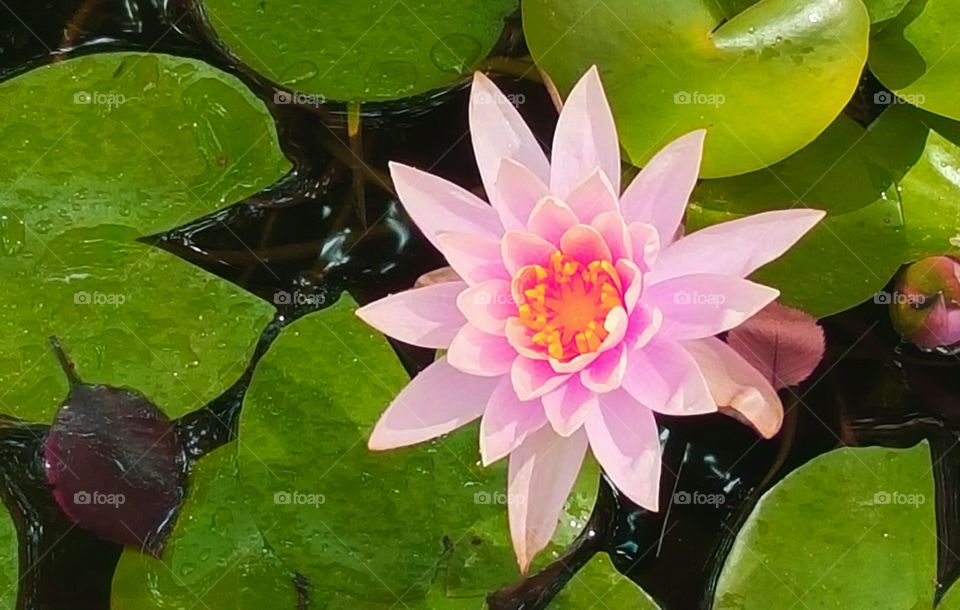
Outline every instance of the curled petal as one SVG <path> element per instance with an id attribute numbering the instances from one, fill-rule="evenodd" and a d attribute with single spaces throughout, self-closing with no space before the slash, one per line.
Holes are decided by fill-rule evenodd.
<path id="1" fill-rule="evenodd" d="M 526 572 L 535 555 L 549 543 L 556 529 L 561 512 L 579 473 L 587 447 L 587 438 L 582 430 L 566 438 L 556 435 L 550 426 L 544 426 L 527 438 L 510 456 L 508 475 L 508 512 L 511 536 L 518 563 L 522 572 Z"/>
<path id="2" fill-rule="evenodd" d="M 556 251 L 556 247 L 541 237 L 530 233 L 509 231 L 504 236 L 501 246 L 501 254 L 507 270 L 514 277 L 523 266 L 536 265 L 546 266 L 551 255 Z"/>
<path id="3" fill-rule="evenodd" d="M 355 314 L 368 324 L 384 334 L 409 344 L 434 349 L 446 349 L 466 320 L 460 310 L 452 306 L 466 287 L 465 282 L 456 281 L 430 285 L 391 295 L 358 309 Z"/>
<path id="4" fill-rule="evenodd" d="M 474 284 L 491 279 L 505 279 L 509 277 L 503 263 L 500 253 L 500 239 L 486 235 L 459 233 L 442 233 L 437 236 L 437 242 L 439 249 L 455 272 L 469 284 Z"/>
<path id="5" fill-rule="evenodd" d="M 661 310 L 664 317 L 661 333 L 674 340 L 686 340 L 712 336 L 736 327 L 765 307 L 779 296 L 778 290 L 737 277 L 708 274 L 701 274 L 672 278 L 646 287 L 643 294 L 644 302 Z"/>
<path id="6" fill-rule="evenodd" d="M 514 389 L 521 400 L 529 400 L 540 397 L 560 386 L 571 375 L 557 373 L 547 361 L 527 358 L 519 355 L 513 362 L 511 369 L 511 377 Z"/>
<path id="7" fill-rule="evenodd" d="M 567 437 L 579 430 L 588 415 L 600 405 L 596 393 L 586 388 L 580 381 L 578 377 L 574 376 L 558 388 L 544 395 L 542 401 L 546 416 L 557 434 Z"/>
<path id="8" fill-rule="evenodd" d="M 627 259 L 622 259 L 617 262 L 615 267 L 621 280 L 623 287 L 623 304 L 627 312 L 633 313 L 643 289 L 644 278 L 639 268 L 634 263 Z"/>
<path id="9" fill-rule="evenodd" d="M 480 436 L 480 451 L 483 464 L 487 466 L 506 456 L 522 443 L 527 437 L 546 424 L 547 418 L 540 400 L 522 401 L 516 396 L 509 377 L 504 376 L 500 380 L 487 405 L 481 421 Z"/>
<path id="10" fill-rule="evenodd" d="M 578 219 L 571 209 L 563 202 L 553 197 L 546 197 L 537 204 L 530 216 L 527 228 L 530 232 L 539 236 L 559 247 L 561 237 L 569 229 L 579 223 Z"/>
<path id="11" fill-rule="evenodd" d="M 497 177 L 503 160 L 509 159 L 530 169 L 532 173 L 545 183 L 550 181 L 550 166 L 541 146 L 510 100 L 504 96 L 492 81 L 480 72 L 475 72 L 469 107 L 470 132 L 480 174 L 488 196 L 495 197 Z"/>
<path id="12" fill-rule="evenodd" d="M 634 258 L 633 259 L 640 268 L 645 271 L 651 270 L 658 257 L 661 245 L 659 233 L 656 228 L 651 225 L 639 222 L 633 222 L 628 225 Z"/>
<path id="13" fill-rule="evenodd" d="M 629 230 L 619 213 L 612 211 L 607 211 L 596 216 L 591 224 L 600 234 L 609 248 L 614 262 L 622 259 L 633 260 L 633 241 Z"/>
<path id="14" fill-rule="evenodd" d="M 469 375 L 451 367 L 444 357 L 432 364 L 414 378 L 397 396 L 378 421 L 370 437 L 369 446 L 370 450 L 385 450 L 419 443 L 447 433 L 480 417 L 497 383 L 497 379 Z"/>
<path id="15" fill-rule="evenodd" d="M 559 118 L 552 147 L 551 189 L 555 195 L 565 199 L 579 180 L 598 167 L 607 175 L 616 194 L 620 193 L 620 148 L 614 119 L 595 65 L 580 80 L 573 88 L 564 105 Z"/>
<path id="16" fill-rule="evenodd" d="M 661 468 L 661 453 L 658 428 L 652 413 L 634 400 L 628 393 L 620 391 L 600 395 L 600 408 L 593 411 L 584 423 L 593 454 L 617 488 L 635 503 L 651 511 L 657 511 L 659 504 L 659 484 Z"/>
<path id="17" fill-rule="evenodd" d="M 824 217 L 825 212 L 811 209 L 793 209 L 782 211 L 766 212 L 707 227 L 682 238 L 661 251 L 658 261 L 651 273 L 650 283 L 656 283 L 666 279 L 685 275 L 709 273 L 746 277 L 761 266 L 781 256 Z"/>
<path id="18" fill-rule="evenodd" d="M 495 279 L 482 282 L 463 290 L 456 298 L 457 308 L 473 326 L 487 333 L 501 335 L 505 334 L 505 327 L 507 319 L 517 314 L 517 304 L 512 294 L 510 281 L 502 279 Z"/>
<path id="19" fill-rule="evenodd" d="M 713 399 L 723 410 L 728 409 L 750 424 L 765 438 L 770 438 L 779 431 L 783 418 L 783 406 L 776 392 L 767 379 L 732 348 L 718 338 L 711 337 L 683 343 L 685 347 L 698 364 L 706 380 Z"/>
<path id="20" fill-rule="evenodd" d="M 611 260 L 610 250 L 600 233 L 593 227 L 581 224 L 573 227 L 563 234 L 560 248 L 563 253 L 585 265 L 598 260 Z"/>
<path id="21" fill-rule="evenodd" d="M 604 393 L 612 391 L 620 387 L 625 374 L 627 363 L 626 351 L 622 343 L 616 347 L 602 354 L 588 367 L 581 372 L 580 377 L 583 384 L 592 391 L 598 393 Z"/>
<path id="22" fill-rule="evenodd" d="M 440 250 L 437 234 L 444 232 L 474 233 L 496 238 L 503 234 L 503 227 L 495 211 L 487 204 L 469 192 L 450 182 L 428 173 L 392 161 L 389 166 L 392 179 L 401 202 L 407 212 L 429 241 Z"/>
<path id="23" fill-rule="evenodd" d="M 638 221 L 655 226 L 665 245 L 671 243 L 680 226 L 687 203 L 697 181 L 706 131 L 701 129 L 684 135 L 672 142 L 655 154 L 624 192 L 620 202 L 623 215 L 628 222 Z"/>
<path id="24" fill-rule="evenodd" d="M 635 349 L 627 354 L 627 369 L 623 379 L 623 388 L 635 399 L 648 408 L 667 415 L 695 415 L 715 412 L 717 408 L 703 375 L 695 359 L 678 343 L 657 339 L 641 349 Z"/>
<path id="25" fill-rule="evenodd" d="M 447 359 L 451 366 L 465 373 L 478 376 L 491 377 L 505 375 L 510 369 L 511 363 L 516 353 L 505 337 L 483 332 L 470 324 L 465 324 L 454 338 L 450 345 L 447 355 Z"/>
<path id="26" fill-rule="evenodd" d="M 504 330 L 507 338 L 510 343 L 518 353 L 530 359 L 546 361 L 549 357 L 543 348 L 533 343 L 531 339 L 529 330 L 521 321 L 518 317 L 511 317 L 506 322 Z"/>
<path id="27" fill-rule="evenodd" d="M 493 205 L 500 217 L 505 228 L 509 230 L 524 230 L 537 203 L 549 194 L 549 188 L 530 169 L 509 159 L 505 159 L 502 163 L 498 176 L 496 186 L 496 195 L 493 199 Z"/>

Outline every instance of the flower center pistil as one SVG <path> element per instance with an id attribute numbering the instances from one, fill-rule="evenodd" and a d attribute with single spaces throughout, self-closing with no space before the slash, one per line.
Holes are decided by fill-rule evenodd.
<path id="1" fill-rule="evenodd" d="M 518 275 L 520 298 L 518 307 L 519 319 L 531 332 L 531 342 L 544 348 L 549 356 L 560 361 L 567 361 L 579 355 L 597 351 L 608 334 L 604 322 L 609 312 L 622 304 L 622 285 L 617 272 L 610 260 L 596 260 L 585 265 L 558 251 L 551 256 L 548 266 L 532 265 L 523 268 Z"/>

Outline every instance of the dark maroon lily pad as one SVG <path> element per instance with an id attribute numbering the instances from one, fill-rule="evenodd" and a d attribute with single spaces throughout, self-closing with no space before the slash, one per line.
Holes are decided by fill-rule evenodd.
<path id="1" fill-rule="evenodd" d="M 70 381 L 70 392 L 59 409 L 44 445 L 45 471 L 55 499 L 66 515 L 79 525 L 106 540 L 137 548 L 154 555 L 160 554 L 184 495 L 185 461 L 173 424 L 163 412 L 142 395 L 134 390 L 82 383 L 58 345 L 53 342 Z"/>

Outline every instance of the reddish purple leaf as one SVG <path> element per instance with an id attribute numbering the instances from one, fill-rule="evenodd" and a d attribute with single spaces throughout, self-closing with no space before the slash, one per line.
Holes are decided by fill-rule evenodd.
<path id="1" fill-rule="evenodd" d="M 727 343 L 764 376 L 777 389 L 799 384 L 811 374 L 823 357 L 825 349 L 825 340 L 823 331 L 814 318 L 803 312 L 774 302 L 744 323 L 728 333 Z"/>
<path id="2" fill-rule="evenodd" d="M 184 494 L 185 462 L 173 423 L 141 394 L 131 390 L 82 383 L 73 373 L 71 365 L 62 357 L 71 385 L 70 393 L 58 412 L 44 444 L 45 471 L 55 499 L 65 514 L 82 527 L 104 539 L 141 549 L 154 555 L 159 555 Z"/>

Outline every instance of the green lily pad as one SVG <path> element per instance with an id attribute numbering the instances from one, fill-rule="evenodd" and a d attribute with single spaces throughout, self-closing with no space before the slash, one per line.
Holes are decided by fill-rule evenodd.
<path id="1" fill-rule="evenodd" d="M 279 148 L 275 127 L 265 105 L 237 79 L 197 60 L 155 54 L 111 53 L 89 55 L 40 67 L 0 84 L 0 142 L 4 144 L 5 160 L 0 166 L 0 254 L 9 257 L 43 253 L 47 241 L 66 229 L 112 224 L 134 227 L 142 236 L 168 230 L 249 196 L 278 180 L 292 167 Z"/>
<path id="2" fill-rule="evenodd" d="M 8 154 L 0 169 L 0 271 L 7 287 L 0 299 L 4 329 L 0 350 L 0 379 L 4 384 L 0 410 L 28 420 L 48 421 L 66 394 L 67 383 L 48 344 L 51 334 L 60 338 L 85 380 L 136 387 L 173 417 L 194 409 L 221 393 L 238 378 L 273 310 L 269 304 L 167 253 L 136 242 L 140 238 L 184 224 L 261 190 L 283 176 L 291 166 L 280 151 L 273 122 L 264 105 L 237 79 L 196 60 L 141 53 L 107 53 L 52 63 L 0 84 L 0 136 Z"/>
<path id="3" fill-rule="evenodd" d="M 886 150 L 889 164 L 898 177 L 908 248 L 909 259 L 913 260 L 927 256 L 960 252 L 960 123 L 905 105 L 898 105 L 888 108 L 871 127 L 871 132 L 876 142 Z"/>
<path id="4" fill-rule="evenodd" d="M 454 0 L 410 1 L 378 0 L 363 2 L 351 0 L 332 0 L 306 5 L 296 0 L 204 0 L 204 10 L 210 23 L 231 52 L 255 70 L 276 83 L 310 95 L 303 100 L 309 103 L 321 103 L 325 98 L 343 101 L 381 101 L 412 96 L 449 84 L 468 72 L 488 55 L 501 34 L 505 18 L 517 9 L 517 0 Z"/>
<path id="5" fill-rule="evenodd" d="M 7 610 L 12 610 L 16 608 L 19 580 L 18 538 L 14 523 L 5 507 L 0 502 L 0 608 Z"/>
<path id="6" fill-rule="evenodd" d="M 643 166 L 657 150 L 680 135 L 699 128 L 708 129 L 702 174 L 705 178 L 738 175 L 775 164 L 814 140 L 842 110 L 857 86 L 867 55 L 869 16 L 860 0 L 764 0 L 730 18 L 714 0 L 665 0 L 638 2 L 631 0 L 526 0 L 523 4 L 524 28 L 533 57 L 563 91 L 567 91 L 592 64 L 599 67 L 616 120 L 623 147 L 634 164 Z M 727 7 L 743 8 L 742 3 L 726 2 Z"/>
<path id="7" fill-rule="evenodd" d="M 607 555 L 599 552 L 577 573 L 553 601 L 550 607 L 559 610 L 577 610 L 585 608 L 627 608 L 635 610 L 656 610 L 660 607 L 639 587 L 632 581 L 618 572 Z"/>
<path id="8" fill-rule="evenodd" d="M 899 198 L 892 171 L 887 168 L 883 150 L 868 133 L 847 117 L 839 117 L 814 143 L 780 163 L 767 169 L 742 176 L 701 182 L 695 191 L 687 215 L 688 231 L 755 213 L 800 206 L 827 210 L 828 216 L 784 256 L 757 271 L 752 278 L 781 290 L 783 302 L 820 317 L 839 312 L 859 304 L 880 290 L 908 258 Z"/>
<path id="9" fill-rule="evenodd" d="M 764 495 L 739 533 L 719 579 L 714 606 L 717 610 L 744 610 L 799 607 L 816 608 L 933 608 L 936 574 L 937 549 L 933 474 L 928 444 L 924 442 L 910 449 L 866 448 L 842 448 L 818 457 L 789 475 Z"/>
<path id="10" fill-rule="evenodd" d="M 881 23 L 889 20 L 899 15 L 911 0 L 864 0 L 864 4 L 866 5 L 871 17 L 872 23 Z"/>
<path id="11" fill-rule="evenodd" d="M 259 531 L 247 511 L 237 480 L 235 443 L 221 448 L 200 460 L 192 474 L 189 493 L 161 558 L 157 559 L 130 548 L 125 550 L 115 571 L 112 590 L 112 610 L 140 610 L 146 608 L 226 608 L 238 610 L 259 610 L 263 608 L 294 610 L 298 609 L 298 598 L 293 575 L 266 547 Z"/>
<path id="12" fill-rule="evenodd" d="M 882 83 L 910 103 L 931 112 L 960 120 L 960 102 L 956 95 L 960 82 L 960 47 L 955 45 L 960 31 L 960 15 L 954 0 L 924 0 L 911 2 L 897 17 L 872 36 L 869 59 L 871 69 Z"/>
<path id="13" fill-rule="evenodd" d="M 340 600 L 334 607 L 392 608 L 400 599 L 409 608 L 481 607 L 485 594 L 520 577 L 507 531 L 504 461 L 485 469 L 479 465 L 477 425 L 423 445 L 381 453 L 370 452 L 365 445 L 371 427 L 408 378 L 386 340 L 354 316 L 355 303 L 346 295 L 334 306 L 299 319 L 284 330 L 258 366 L 247 394 L 240 426 L 239 474 L 248 494 L 248 506 L 272 549 L 293 569 L 308 577 L 313 598 Z M 554 543 L 540 557 L 541 564 L 553 558 L 583 527 L 594 503 L 598 482 L 598 468 L 591 461 L 582 473 Z"/>

